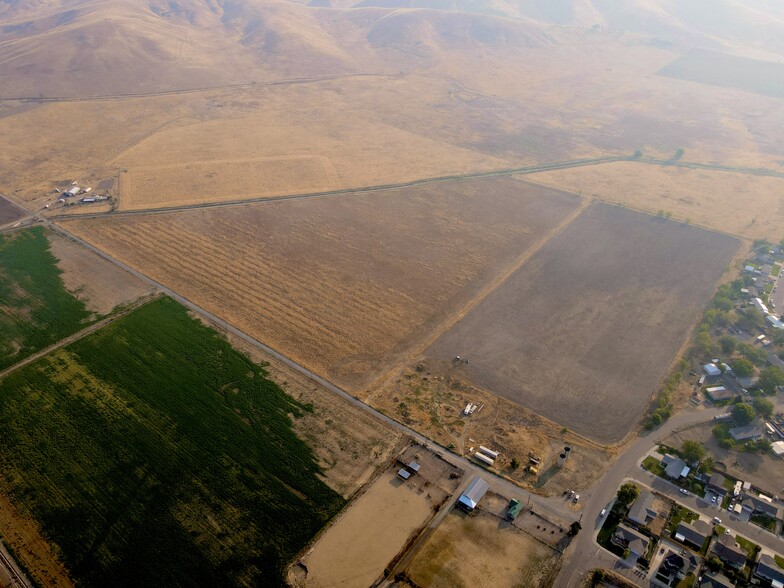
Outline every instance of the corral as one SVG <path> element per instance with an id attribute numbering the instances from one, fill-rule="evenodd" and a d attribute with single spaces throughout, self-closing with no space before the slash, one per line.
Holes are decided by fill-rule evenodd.
<path id="1" fill-rule="evenodd" d="M 539 173 L 527 177 L 533 181 L 551 187 L 580 193 L 584 196 L 621 204 L 653 213 L 660 211 L 671 214 L 682 220 L 749 238 L 766 238 L 776 242 L 781 238 L 781 228 L 784 223 L 784 210 L 778 204 L 784 185 L 784 178 L 758 176 L 749 174 L 670 167 L 634 162 L 621 162 L 598 166 L 569 169 Z"/>
<path id="2" fill-rule="evenodd" d="M 706 84 L 733 88 L 778 98 L 784 98 L 784 65 L 780 62 L 765 61 L 736 55 L 731 55 L 703 49 L 693 49 L 658 72 L 661 75 Z"/>
<path id="3" fill-rule="evenodd" d="M 184 585 L 282 585 L 284 566 L 343 506 L 344 500 L 324 483 L 313 452 L 293 431 L 291 420 L 312 409 L 287 396 L 281 388 L 266 378 L 264 370 L 230 347 L 218 334 L 189 317 L 185 308 L 164 297 L 135 310 L 98 331 L 6 376 L 0 383 L 0 423 L 2 427 L 0 494 L 9 498 L 22 522 L 34 518 L 78 584 L 87 586 Z M 25 542 L 13 543 L 16 534 L 7 534 L 18 557 L 41 582 L 38 566 L 49 566 L 50 560 Z M 15 520 L 8 528 L 21 528 Z"/>
<path id="4" fill-rule="evenodd" d="M 481 513 L 469 515 L 453 509 L 422 548 L 406 571 L 406 575 L 417 585 L 439 588 L 486 586 L 552 586 L 558 567 L 559 557 L 556 551 L 507 522 L 491 514 Z"/>
<path id="5" fill-rule="evenodd" d="M 738 248 L 737 239 L 608 204 L 595 204 L 555 237 L 526 264 L 435 343 L 428 354 L 445 362 L 459 354 L 471 360 L 463 369 L 471 381 L 605 444 L 620 441 L 633 427 L 711 292 Z"/>
<path id="6" fill-rule="evenodd" d="M 287 201 L 149 217 L 68 221 L 65 226 L 119 259 L 140 270 L 288 356 L 351 389 L 359 389 L 384 367 L 390 357 L 401 355 L 436 324 L 457 311 L 481 289 L 580 205 L 578 197 L 509 178 L 495 178 L 424 185 L 414 188 L 332 198 Z"/>
<path id="7" fill-rule="evenodd" d="M 404 482 L 397 474 L 398 466 L 392 466 L 378 478 L 368 490 L 357 499 L 325 533 L 299 562 L 291 567 L 288 580 L 296 586 L 319 588 L 338 585 L 346 587 L 365 588 L 381 577 L 388 565 L 408 547 L 409 542 L 415 538 L 430 518 L 445 502 L 458 486 L 461 472 L 426 450 L 414 446 L 400 456 L 400 463 L 419 462 L 421 466 L 420 472 Z"/>
<path id="8" fill-rule="evenodd" d="M 25 213 L 25 211 L 18 207 L 7 199 L 0 196 L 0 226 L 11 223 L 23 217 Z"/>

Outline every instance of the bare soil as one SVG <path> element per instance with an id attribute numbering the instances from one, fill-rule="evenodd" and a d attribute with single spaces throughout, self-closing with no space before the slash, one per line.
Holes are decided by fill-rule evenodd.
<path id="1" fill-rule="evenodd" d="M 502 286 L 498 288 L 431 348 L 429 355 L 445 363 L 460 355 L 471 362 L 463 367 L 469 380 L 602 443 L 618 443 L 635 425 L 694 322 L 740 244 L 734 238 L 607 204 L 595 204 L 552 240 Z"/>
<path id="2" fill-rule="evenodd" d="M 522 588 L 551 586 L 558 567 L 559 557 L 557 552 L 505 521 L 492 515 L 480 513 L 469 515 L 454 509 L 443 521 L 418 554 L 406 573 L 418 586 L 444 587 L 505 586 Z"/>
<path id="3" fill-rule="evenodd" d="M 224 209 L 142 217 L 66 221 L 69 229 L 281 352 L 351 390 L 357 391 L 446 317 L 451 316 L 515 259 L 579 205 L 579 198 L 506 177 L 425 185 L 414 188 L 329 198 L 265 203 Z"/>
<path id="4" fill-rule="evenodd" d="M 357 499 L 332 525 L 309 552 L 292 568 L 290 579 L 295 585 L 314 588 L 340 585 L 346 587 L 366 588 L 382 575 L 385 568 L 421 530 L 446 497 L 443 491 L 425 482 L 418 475 L 405 482 L 396 475 L 398 467 L 393 466 L 379 477 L 368 490 Z"/>
<path id="5" fill-rule="evenodd" d="M 0 226 L 11 223 L 21 218 L 26 214 L 26 212 L 8 200 L 0 196 Z"/>
<path id="6" fill-rule="evenodd" d="M 86 304 L 88 310 L 103 315 L 108 314 L 118 306 L 127 304 L 153 292 L 153 288 L 127 272 L 106 261 L 84 248 L 56 234 L 50 233 L 48 237 L 51 245 L 51 252 L 58 260 L 58 264 L 65 287 Z"/>

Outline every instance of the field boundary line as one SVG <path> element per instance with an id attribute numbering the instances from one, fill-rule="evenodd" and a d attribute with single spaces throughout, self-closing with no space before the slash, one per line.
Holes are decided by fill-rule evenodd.
<path id="1" fill-rule="evenodd" d="M 372 401 L 376 396 L 389 382 L 400 374 L 405 367 L 420 356 L 445 333 L 466 316 L 489 295 L 501 286 L 536 254 L 553 238 L 560 234 L 590 206 L 593 200 L 581 197 L 581 201 L 578 207 L 558 223 L 554 228 L 528 247 L 504 269 L 497 275 L 483 285 L 481 289 L 455 312 L 447 316 L 414 345 L 401 354 L 401 359 L 386 371 L 378 376 L 368 387 L 369 391 L 364 400 L 368 402 Z"/>
<path id="2" fill-rule="evenodd" d="M 33 588 L 33 585 L 15 559 L 4 543 L 0 540 L 0 565 L 7 571 L 10 581 L 9 588 L 13 588 L 20 586 L 27 588 Z"/>
<path id="3" fill-rule="evenodd" d="M 84 328 L 39 351 L 0 371 L 0 380 L 17 370 L 20 369 L 58 349 L 77 341 L 97 331 L 139 307 L 144 305 L 161 296 L 159 292 L 154 293 L 143 296 L 126 305 L 120 310 Z"/>

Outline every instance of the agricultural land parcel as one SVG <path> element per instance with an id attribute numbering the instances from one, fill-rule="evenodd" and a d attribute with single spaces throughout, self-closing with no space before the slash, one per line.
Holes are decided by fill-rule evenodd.
<path id="1" fill-rule="evenodd" d="M 310 448 L 294 434 L 290 420 L 309 410 L 265 377 L 264 370 L 234 350 L 213 331 L 192 320 L 184 308 L 165 297 L 139 308 L 101 330 L 8 375 L 0 383 L 0 420 L 4 433 L 0 488 L 22 520 L 36 520 L 77 582 L 83 585 L 234 585 L 282 585 L 283 566 L 344 504 L 343 499 L 320 480 L 320 471 Z M 38 560 L 28 551 L 29 542 L 12 531 L 4 537 L 35 576 Z"/>
<path id="2" fill-rule="evenodd" d="M 784 223 L 784 208 L 781 204 L 781 196 L 784 191 L 784 178 L 759 176 L 740 173 L 668 167 L 637 162 L 620 162 L 597 166 L 550 171 L 528 176 L 529 180 L 552 187 L 654 213 L 660 211 L 667 212 L 682 220 L 689 220 L 699 225 L 753 239 L 765 238 L 777 243 L 781 238 L 781 228 Z"/>
<path id="3" fill-rule="evenodd" d="M 0 196 L 0 226 L 11 223 L 24 216 L 25 212 L 10 201 Z"/>
<path id="4" fill-rule="evenodd" d="M 455 510 L 446 517 L 409 566 L 407 574 L 417 585 L 438 588 L 485 586 L 501 586 L 520 587 L 541 586 L 557 568 L 558 558 L 557 552 L 507 522 L 489 514 L 477 513 L 474 517 Z"/>
<path id="5" fill-rule="evenodd" d="M 68 221 L 65 226 L 117 258 L 135 267 L 286 355 L 353 390 L 361 388 L 393 356 L 404 353 L 412 343 L 428 333 L 434 324 L 455 312 L 483 286 L 578 207 L 580 198 L 507 177 L 478 180 L 447 182 L 405 189 L 321 199 L 266 203 L 215 210 L 150 216 Z"/>
<path id="6" fill-rule="evenodd" d="M 613 444 L 630 432 L 677 352 L 690 327 L 740 244 L 735 238 L 607 204 L 595 204 L 546 244 L 535 256 L 433 345 L 428 354 L 445 362 L 457 355 L 471 358 L 465 369 L 468 379 L 597 441 Z"/>

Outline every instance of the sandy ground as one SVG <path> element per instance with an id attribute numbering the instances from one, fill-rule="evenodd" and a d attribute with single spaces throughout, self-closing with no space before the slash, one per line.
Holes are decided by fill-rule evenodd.
<path id="1" fill-rule="evenodd" d="M 541 587 L 551 586 L 557 570 L 559 557 L 555 551 L 508 523 L 494 516 L 482 514 L 470 515 L 454 510 L 444 520 L 422 548 L 405 573 L 419 586 L 451 588 L 480 586 Z"/>
<path id="2" fill-rule="evenodd" d="M 88 310 L 103 315 L 108 314 L 117 306 L 126 304 L 148 294 L 152 293 L 153 289 L 130 274 L 90 252 L 84 248 L 56 234 L 48 234 L 52 253 L 58 260 L 58 264 L 65 287 L 86 304 Z"/>
<path id="3" fill-rule="evenodd" d="M 661 211 L 669 212 L 676 218 L 704 226 L 754 239 L 763 237 L 778 243 L 782 235 L 781 230 L 784 219 L 784 206 L 780 197 L 784 191 L 784 179 L 726 172 L 670 168 L 636 162 L 622 162 L 593 167 L 577 168 L 535 174 L 527 177 L 531 181 L 611 202 L 615 202 L 655 213 Z"/>
<path id="4" fill-rule="evenodd" d="M 404 355 L 408 347 L 461 307 L 533 243 L 546 236 L 552 228 L 578 206 L 579 198 L 508 178 L 447 182 L 404 189 L 318 199 L 265 203 L 222 209 L 165 215 L 66 221 L 66 226 L 84 238 L 144 272 L 279 351 L 352 390 L 360 390 L 393 358 Z"/>
<path id="5" fill-rule="evenodd" d="M 405 368 L 397 378 L 388 382 L 370 401 L 372 405 L 445 446 L 453 445 L 455 451 L 470 457 L 480 444 L 501 452 L 496 464 L 498 472 L 541 494 L 558 495 L 569 489 L 579 490 L 590 487 L 598 478 L 614 455 L 614 450 L 598 446 L 564 429 L 562 425 L 549 421 L 516 403 L 470 384 L 461 365 L 434 363 L 424 359 L 415 365 Z M 564 468 L 556 467 L 557 457 L 566 445 L 572 447 L 572 455 Z M 540 460 L 537 474 L 524 472 L 524 466 L 528 464 L 530 453 Z M 468 417 L 462 411 L 469 402 L 482 407 Z M 512 470 L 510 463 L 515 456 L 521 463 L 521 467 Z"/>
<path id="6" fill-rule="evenodd" d="M 410 481 L 405 483 L 397 477 L 394 468 L 381 475 L 375 483 L 354 503 L 345 512 L 318 541 L 312 550 L 301 560 L 307 571 L 307 576 L 296 585 L 317 588 L 336 586 L 366 588 L 376 580 L 395 556 L 400 553 L 414 533 L 423 526 L 433 511 L 433 506 L 426 492 Z"/>
<path id="7" fill-rule="evenodd" d="M 731 451 L 721 448 L 712 434 L 712 424 L 693 428 L 682 431 L 663 440 L 664 444 L 680 447 L 684 440 L 696 440 L 702 442 L 706 447 L 710 456 L 712 456 L 716 467 L 739 479 L 750 482 L 755 486 L 775 495 L 781 495 L 784 491 L 784 468 L 780 459 L 767 454 L 753 454 L 736 451 Z"/>
<path id="8" fill-rule="evenodd" d="M 373 477 L 378 469 L 386 467 L 390 458 L 401 449 L 406 440 L 398 430 L 388 426 L 330 392 L 325 390 L 307 378 L 254 347 L 229 334 L 228 339 L 233 346 L 250 356 L 254 361 L 267 364 L 268 376 L 294 398 L 306 404 L 312 404 L 314 410 L 293 421 L 294 429 L 301 438 L 306 441 L 317 456 L 327 484 L 346 498 L 350 497 Z"/>
<path id="9" fill-rule="evenodd" d="M 469 359 L 464 368 L 469 380 L 601 443 L 617 443 L 633 429 L 707 300 L 739 247 L 738 239 L 612 205 L 595 204 L 582 213 L 567 229 L 554 237 L 525 265 L 434 344 L 427 354 L 445 363 L 458 356 Z"/>

